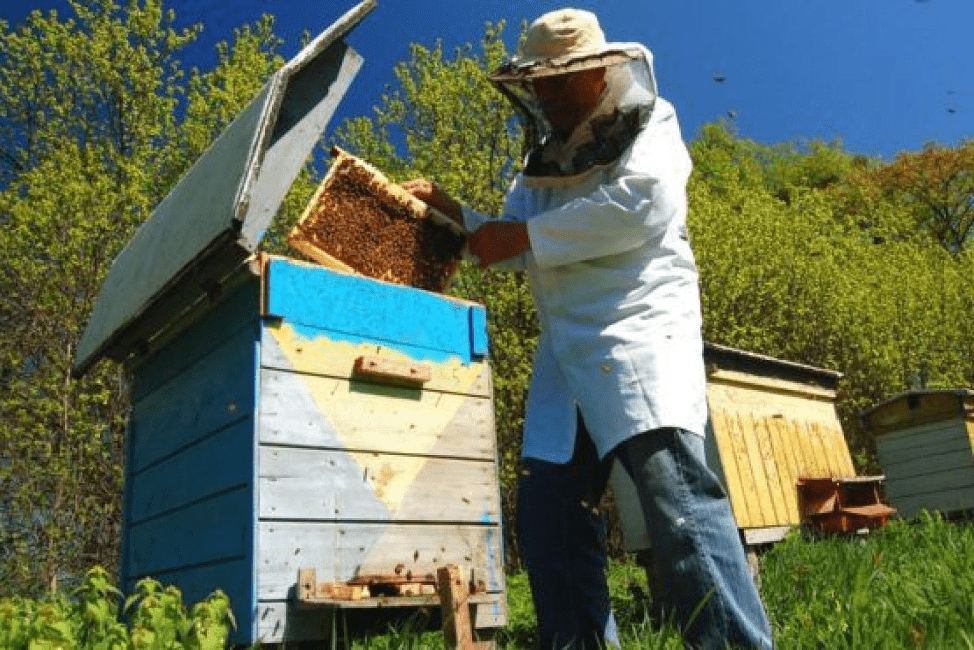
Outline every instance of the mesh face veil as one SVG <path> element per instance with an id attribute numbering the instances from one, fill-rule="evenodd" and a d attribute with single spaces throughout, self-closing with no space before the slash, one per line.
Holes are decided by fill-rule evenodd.
<path id="1" fill-rule="evenodd" d="M 524 123 L 528 155 L 525 170 L 525 176 L 571 176 L 582 173 L 598 165 L 608 164 L 619 158 L 649 119 L 657 96 L 651 53 L 639 44 L 612 44 L 601 52 L 558 64 L 548 61 L 534 61 L 520 66 L 515 61 L 502 67 L 490 76 L 491 81 L 510 100 Z M 544 107 L 535 90 L 534 80 L 545 77 L 569 74 L 594 68 L 605 68 L 605 87 L 595 106 L 570 133 L 558 133 L 545 115 Z"/>

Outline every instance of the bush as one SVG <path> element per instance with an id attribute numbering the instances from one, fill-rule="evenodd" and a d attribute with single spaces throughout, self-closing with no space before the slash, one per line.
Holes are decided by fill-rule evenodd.
<path id="1" fill-rule="evenodd" d="M 111 583 L 108 573 L 102 567 L 96 567 L 87 572 L 83 583 L 68 596 L 56 592 L 51 598 L 36 601 L 18 597 L 0 599 L 0 648 L 12 650 L 26 649 L 41 650 L 60 648 L 82 648 L 94 650 L 157 649 L 217 650 L 225 647 L 233 621 L 227 596 L 219 590 L 187 611 L 183 603 L 180 591 L 173 586 L 165 587 L 151 578 L 141 579 L 136 588 L 136 592 L 125 601 L 123 611 L 129 624 L 119 621 L 121 594 Z"/>

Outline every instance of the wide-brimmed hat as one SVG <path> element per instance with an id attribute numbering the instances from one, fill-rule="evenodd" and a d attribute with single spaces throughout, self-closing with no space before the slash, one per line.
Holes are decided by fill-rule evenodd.
<path id="1" fill-rule="evenodd" d="M 547 13 L 536 19 L 529 27 L 524 40 L 520 43 L 517 55 L 490 75 L 495 79 L 515 77 L 522 79 L 610 65 L 619 58 L 626 59 L 632 58 L 632 54 L 619 44 L 607 43 L 597 17 L 589 11 L 571 8 L 566 8 Z"/>

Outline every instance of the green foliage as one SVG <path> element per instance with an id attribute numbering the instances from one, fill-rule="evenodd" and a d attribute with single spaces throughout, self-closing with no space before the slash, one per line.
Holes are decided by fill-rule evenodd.
<path id="1" fill-rule="evenodd" d="M 269 18 L 236 33 L 234 45 L 220 45 L 217 67 L 205 73 L 193 71 L 187 81 L 179 60 L 179 51 L 195 39 L 200 27 L 175 30 L 173 12 L 164 10 L 161 0 L 130 1 L 123 7 L 109 0 L 71 1 L 73 18 L 33 11 L 19 27 L 0 26 L 0 349 L 0 593 L 40 594 L 59 580 L 78 580 L 82 567 L 97 563 L 113 568 L 117 560 L 121 488 L 122 437 L 128 391 L 120 368 L 102 365 L 77 382 L 68 377 L 75 349 L 109 264 L 139 225 L 210 142 L 257 92 L 279 60 Z"/>
<path id="2" fill-rule="evenodd" d="M 901 207 L 913 220 L 912 226 L 919 232 L 926 232 L 939 244 L 952 253 L 958 254 L 966 248 L 974 232 L 974 140 L 968 140 L 955 147 L 928 145 L 920 152 L 901 152 L 893 163 L 858 175 L 854 181 L 872 198 Z"/>
<path id="3" fill-rule="evenodd" d="M 841 151 L 837 145 L 814 144 L 806 152 L 790 147 L 769 147 L 738 139 L 717 125 L 709 125 L 691 146 L 696 169 L 689 186 L 691 235 L 701 275 L 705 339 L 712 341 L 845 373 L 838 404 L 847 438 L 863 470 L 870 462 L 872 444 L 856 415 L 872 404 L 910 388 L 964 387 L 974 383 L 974 339 L 967 324 L 974 295 L 974 257 L 967 250 L 953 255 L 920 232 L 904 208 L 878 200 L 869 202 L 862 170 L 870 164 Z"/>
<path id="4" fill-rule="evenodd" d="M 107 571 L 97 566 L 88 572 L 80 586 L 68 598 L 59 592 L 50 598 L 36 601 L 18 597 L 0 599 L 0 648 L 9 649 L 53 650 L 57 648 L 82 648 L 86 650 L 217 650 L 225 647 L 233 621 L 226 595 L 219 591 L 195 605 L 187 612 L 179 591 L 173 587 L 162 588 L 156 581 L 148 579 L 138 582 L 136 593 L 125 602 L 125 611 L 130 621 L 128 625 L 119 620 L 120 593 L 112 585 Z"/>
<path id="5" fill-rule="evenodd" d="M 774 628 L 776 644 L 784 648 L 969 648 L 974 637 L 974 528 L 969 524 L 956 525 L 924 512 L 914 523 L 898 520 L 865 538 L 815 538 L 797 531 L 762 557 L 762 595 Z"/>

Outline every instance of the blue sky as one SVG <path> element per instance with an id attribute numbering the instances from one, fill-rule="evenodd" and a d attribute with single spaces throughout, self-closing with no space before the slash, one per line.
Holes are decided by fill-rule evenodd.
<path id="1" fill-rule="evenodd" d="M 974 134 L 974 50 L 970 45 L 970 26 L 974 24 L 974 0 L 605 0 L 572 4 L 598 13 L 610 41 L 640 41 L 654 51 L 661 94 L 677 106 L 686 139 L 692 139 L 702 124 L 724 118 L 736 124 L 740 134 L 764 143 L 840 138 L 848 151 L 891 158 L 900 150 L 918 150 L 929 140 L 952 145 Z M 350 36 L 348 40 L 367 60 L 335 119 L 368 113 L 392 78 L 392 65 L 406 58 L 410 41 L 431 45 L 440 38 L 448 48 L 480 39 L 485 22 L 507 19 L 506 41 L 513 47 L 521 22 L 566 3 L 471 0 L 378 0 L 378 7 Z M 200 22 L 206 27 L 199 43 L 188 53 L 189 65 L 212 66 L 214 42 L 231 38 L 233 28 L 267 13 L 275 14 L 279 34 L 286 39 L 285 56 L 296 54 L 303 29 L 317 34 L 356 3 L 352 0 L 168 0 L 180 24 Z M 15 25 L 32 8 L 66 7 L 64 0 L 0 0 L 0 16 Z"/>

